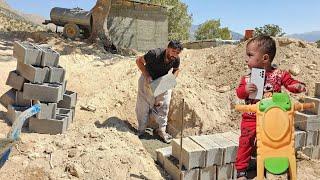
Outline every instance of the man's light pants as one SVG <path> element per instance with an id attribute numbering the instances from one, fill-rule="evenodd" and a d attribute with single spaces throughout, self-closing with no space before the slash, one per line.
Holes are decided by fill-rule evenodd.
<path id="1" fill-rule="evenodd" d="M 149 85 L 146 81 L 145 77 L 142 74 L 138 82 L 138 90 L 136 108 L 136 112 L 138 123 L 138 129 L 139 131 L 143 131 L 146 129 L 150 114 L 154 117 L 159 126 L 160 129 L 165 130 L 167 124 L 168 118 L 169 107 L 170 103 L 172 90 L 169 90 L 161 94 L 156 97 L 154 97 L 152 93 Z"/>

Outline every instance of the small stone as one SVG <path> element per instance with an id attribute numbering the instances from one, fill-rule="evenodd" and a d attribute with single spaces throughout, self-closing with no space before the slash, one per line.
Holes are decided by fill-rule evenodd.
<path id="1" fill-rule="evenodd" d="M 68 157 L 71 158 L 75 157 L 77 154 L 77 153 L 76 149 L 72 149 L 68 151 Z"/>
<path id="2" fill-rule="evenodd" d="M 294 76 L 295 76 L 299 75 L 300 71 L 301 71 L 300 66 L 295 64 L 295 65 L 292 66 L 289 70 L 290 73 Z"/>
<path id="3" fill-rule="evenodd" d="M 316 65 L 314 64 L 310 64 L 306 66 L 308 69 L 312 70 L 316 68 Z"/>
<path id="4" fill-rule="evenodd" d="M 224 86 L 220 88 L 216 91 L 220 93 L 226 93 L 224 92 L 230 91 L 230 86 Z"/>
<path id="5" fill-rule="evenodd" d="M 82 177 L 83 173 L 83 170 L 80 166 L 80 165 L 72 163 L 71 164 L 67 164 L 67 167 L 66 165 L 65 171 L 69 173 L 71 175 L 78 178 Z"/>

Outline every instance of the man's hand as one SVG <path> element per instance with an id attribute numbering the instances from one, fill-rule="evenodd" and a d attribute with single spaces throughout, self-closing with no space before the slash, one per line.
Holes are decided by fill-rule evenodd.
<path id="1" fill-rule="evenodd" d="M 146 80 L 146 82 L 150 84 L 152 81 L 153 80 L 151 76 L 150 75 L 146 75 L 144 76 Z"/>
<path id="2" fill-rule="evenodd" d="M 246 93 L 248 93 L 249 94 L 254 92 L 257 91 L 257 88 L 255 84 L 249 83 L 247 85 L 246 83 L 245 89 Z"/>
<path id="3" fill-rule="evenodd" d="M 289 88 L 293 88 L 297 90 L 299 93 L 303 92 L 307 92 L 306 87 L 304 84 L 300 83 L 295 83 L 297 84 L 293 84 L 288 86 Z"/>

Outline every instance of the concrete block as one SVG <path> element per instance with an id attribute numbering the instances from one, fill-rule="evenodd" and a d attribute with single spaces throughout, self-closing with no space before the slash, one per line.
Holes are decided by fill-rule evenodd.
<path id="1" fill-rule="evenodd" d="M 49 67 L 49 75 L 48 82 L 51 83 L 64 83 L 65 75 L 65 70 L 61 67 Z"/>
<path id="2" fill-rule="evenodd" d="M 182 159 L 180 159 L 180 150 L 181 152 L 180 145 L 180 139 L 174 139 L 171 144 L 172 144 L 172 155 L 180 161 L 180 160 L 187 170 L 189 170 L 193 168 L 201 167 L 205 167 L 206 152 L 207 151 L 195 142 L 189 138 L 183 138 L 182 145 Z"/>
<path id="3" fill-rule="evenodd" d="M 315 108 L 311 109 L 308 109 L 305 111 L 310 112 L 316 115 L 320 115 L 320 99 L 316 98 L 309 97 L 305 97 L 305 103 L 313 103 L 315 104 Z"/>
<path id="4" fill-rule="evenodd" d="M 227 139 L 220 134 L 214 134 L 212 135 L 208 135 L 208 137 L 221 147 L 224 151 L 223 160 L 223 164 L 225 164 L 235 162 L 237 150 L 238 149 L 238 145 L 234 142 Z"/>
<path id="5" fill-rule="evenodd" d="M 217 144 L 206 136 L 191 136 L 190 139 L 191 139 L 201 146 L 203 148 L 206 150 L 206 160 L 205 167 L 210 167 L 214 165 L 221 165 L 223 160 L 223 149 Z"/>
<path id="6" fill-rule="evenodd" d="M 319 131 L 307 131 L 306 146 L 314 146 L 318 145 L 318 143 Z"/>
<path id="7" fill-rule="evenodd" d="M 32 102 L 31 101 L 30 99 L 24 99 L 23 96 L 23 92 L 19 91 L 16 91 L 16 96 L 14 97 L 16 97 L 15 101 L 15 105 L 20 106 L 31 107 Z"/>
<path id="8" fill-rule="evenodd" d="M 67 80 L 65 80 L 61 83 L 59 84 L 62 84 L 63 89 L 63 93 L 67 92 L 66 91 L 67 84 Z"/>
<path id="9" fill-rule="evenodd" d="M 320 146 L 318 145 L 319 146 L 314 146 L 312 150 L 312 153 L 311 158 L 314 159 L 320 159 Z"/>
<path id="10" fill-rule="evenodd" d="M 295 149 L 301 148 L 305 146 L 306 144 L 306 139 L 307 133 L 304 131 L 296 130 L 295 133 Z"/>
<path id="11" fill-rule="evenodd" d="M 237 145 L 238 147 L 239 145 L 239 140 L 240 134 L 237 134 L 237 133 L 233 131 L 229 131 L 229 132 L 220 133 L 220 135 L 231 141 Z"/>
<path id="12" fill-rule="evenodd" d="M 315 97 L 320 98 L 320 82 L 316 82 L 315 85 Z"/>
<path id="13" fill-rule="evenodd" d="M 62 85 L 58 84 L 49 84 L 45 83 L 40 85 L 40 84 L 25 83 L 24 86 L 23 97 L 26 99 L 39 100 L 42 102 L 54 102 L 56 103 L 62 100 L 63 96 L 62 91 Z"/>
<path id="14" fill-rule="evenodd" d="M 72 115 L 72 124 L 74 122 L 76 113 L 75 114 L 76 109 L 74 108 L 71 109 Z"/>
<path id="15" fill-rule="evenodd" d="M 57 108 L 56 111 L 57 116 L 63 116 L 68 118 L 67 128 L 69 128 L 70 124 L 72 123 L 72 118 L 73 120 L 72 115 L 72 110 L 70 109 L 61 108 Z"/>
<path id="16" fill-rule="evenodd" d="M 31 43 L 27 42 L 17 42 L 17 40 L 14 44 L 13 55 L 18 61 L 19 62 L 23 64 L 26 64 L 39 66 L 41 63 L 41 59 L 42 51 L 36 46 Z"/>
<path id="17" fill-rule="evenodd" d="M 26 79 L 19 75 L 18 75 L 16 71 L 11 71 L 9 74 L 8 79 L 7 77 L 6 85 L 8 85 L 18 91 L 22 91 L 23 87 L 23 85 L 26 81 Z"/>
<path id="18" fill-rule="evenodd" d="M 41 119 L 35 118 L 33 117 L 29 119 L 29 130 L 33 132 L 44 134 L 52 134 L 52 135 L 56 134 L 60 134 L 64 133 L 67 129 L 67 118 L 65 117 L 60 116 L 56 116 L 56 119 Z"/>
<path id="19" fill-rule="evenodd" d="M 311 158 L 312 154 L 312 147 L 308 146 L 303 148 L 302 149 L 303 154 L 304 154 Z"/>
<path id="20" fill-rule="evenodd" d="M 41 111 L 35 116 L 39 119 L 55 119 L 56 117 L 57 103 L 40 103 L 41 109 Z"/>
<path id="21" fill-rule="evenodd" d="M 3 105 L 6 109 L 9 107 L 7 106 L 15 103 L 16 95 L 16 91 L 13 89 L 11 89 L 5 93 L 0 97 L 0 101 L 1 105 Z"/>
<path id="22" fill-rule="evenodd" d="M 42 68 L 38 67 L 35 67 L 27 64 L 23 64 L 18 62 L 17 67 L 17 72 L 26 79 L 33 83 L 42 83 L 48 80 L 49 70 L 49 68 L 47 67 Z"/>
<path id="23" fill-rule="evenodd" d="M 181 171 L 179 168 L 179 164 L 177 159 L 176 159 L 172 156 L 168 157 L 165 157 L 164 160 L 164 168 L 168 174 L 172 177 L 173 180 L 197 180 L 199 177 L 199 169 L 197 169 L 185 170 L 185 169 Z"/>
<path id="24" fill-rule="evenodd" d="M 215 166 L 209 166 L 211 167 L 207 167 L 199 170 L 200 171 L 199 174 L 199 180 L 216 180 L 217 176 L 217 169 L 216 171 L 217 167 Z"/>
<path id="25" fill-rule="evenodd" d="M 230 164 L 226 164 L 219 166 L 217 166 L 217 179 L 220 180 L 229 180 L 233 178 L 234 171 L 233 170 L 233 164 L 229 163 Z"/>
<path id="26" fill-rule="evenodd" d="M 60 54 L 49 47 L 42 46 L 38 47 L 42 50 L 41 65 L 43 68 L 44 66 L 51 67 L 55 67 L 59 64 L 59 60 Z"/>
<path id="27" fill-rule="evenodd" d="M 175 77 L 172 73 L 169 72 L 168 74 L 159 78 L 155 80 L 150 83 L 151 89 L 155 97 L 163 93 L 168 90 L 173 89 L 176 85 L 177 83 Z"/>
<path id="28" fill-rule="evenodd" d="M 295 115 L 295 127 L 298 129 L 305 131 L 315 131 L 320 129 L 320 115 L 313 115 L 307 114 L 300 112 L 296 112 Z"/>
<path id="29" fill-rule="evenodd" d="M 156 150 L 157 160 L 158 163 L 164 167 L 164 162 L 165 158 L 171 156 L 172 154 L 172 147 L 170 146 L 162 148 Z"/>
<path id="30" fill-rule="evenodd" d="M 20 114 L 27 109 L 29 108 L 27 107 L 22 107 L 10 105 L 8 105 L 8 110 L 6 114 L 6 117 L 8 121 L 12 124 L 16 121 Z M 26 120 L 24 125 L 28 124 L 28 120 Z"/>
<path id="31" fill-rule="evenodd" d="M 235 163 L 232 163 L 233 169 L 233 179 L 237 179 L 237 170 L 235 166 Z"/>
<path id="32" fill-rule="evenodd" d="M 58 104 L 58 108 L 65 108 L 70 109 L 75 107 L 76 106 L 77 98 L 77 93 L 76 93 L 72 91 L 66 91 L 63 95 L 63 100 L 61 100 Z"/>
<path id="33" fill-rule="evenodd" d="M 307 146 L 303 148 L 302 151 L 303 153 L 312 159 L 320 159 L 320 146 Z"/>

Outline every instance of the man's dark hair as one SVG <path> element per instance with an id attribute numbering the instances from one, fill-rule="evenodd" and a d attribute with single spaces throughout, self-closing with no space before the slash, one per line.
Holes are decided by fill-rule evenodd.
<path id="1" fill-rule="evenodd" d="M 253 38 L 248 41 L 247 46 L 252 43 L 256 43 L 261 52 L 269 55 L 270 61 L 271 62 L 272 62 L 276 54 L 276 44 L 274 39 L 269 36 L 265 35 L 261 35 Z"/>
<path id="2" fill-rule="evenodd" d="M 181 42 L 175 40 L 171 40 L 173 41 L 170 41 L 167 47 L 170 48 L 175 49 L 179 49 L 180 51 L 183 50 L 183 46 L 182 46 Z"/>

